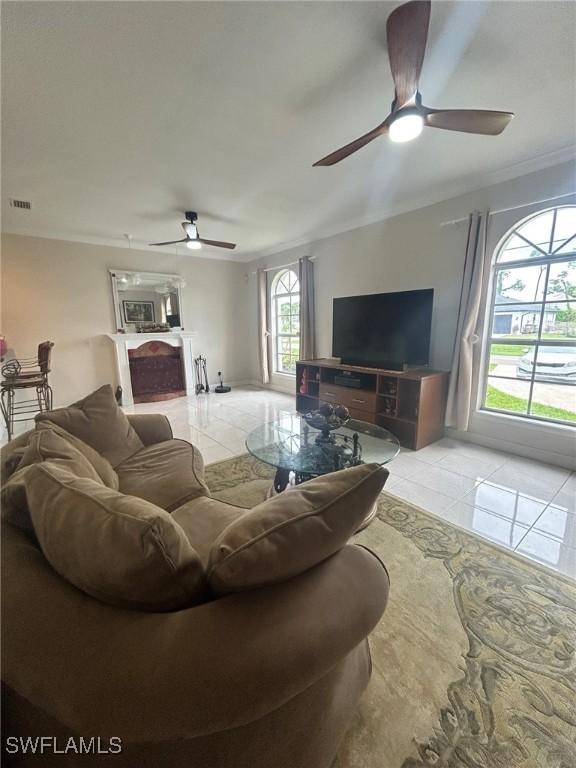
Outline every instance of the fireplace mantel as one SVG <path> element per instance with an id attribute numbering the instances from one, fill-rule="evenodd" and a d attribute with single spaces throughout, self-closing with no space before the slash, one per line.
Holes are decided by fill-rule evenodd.
<path id="1" fill-rule="evenodd" d="M 195 389 L 193 366 L 193 342 L 197 334 L 193 332 L 173 331 L 162 333 L 125 333 L 107 334 L 115 346 L 119 382 L 123 392 L 123 405 L 130 405 L 134 404 L 130 372 L 128 350 L 135 349 L 149 341 L 160 341 L 175 347 L 181 348 L 184 370 L 185 383 L 187 395 L 194 395 Z"/>

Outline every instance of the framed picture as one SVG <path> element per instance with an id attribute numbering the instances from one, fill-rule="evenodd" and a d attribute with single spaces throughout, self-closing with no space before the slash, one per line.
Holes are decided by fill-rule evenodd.
<path id="1" fill-rule="evenodd" d="M 154 303 L 150 301 L 135 301 L 123 300 L 123 306 L 125 322 L 129 323 L 150 322 L 155 322 Z"/>

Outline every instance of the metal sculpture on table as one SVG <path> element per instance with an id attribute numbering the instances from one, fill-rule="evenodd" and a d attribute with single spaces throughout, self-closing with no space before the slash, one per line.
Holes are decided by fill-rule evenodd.
<path id="1" fill-rule="evenodd" d="M 307 472 L 294 470 L 294 481 L 296 485 L 318 476 L 362 463 L 362 449 L 358 432 L 351 435 L 340 434 L 335 431 L 345 425 L 351 418 L 346 406 L 325 404 L 319 409 L 303 415 L 306 425 L 302 430 L 300 442 L 296 449 L 294 445 L 287 446 L 287 453 L 299 460 L 305 466 L 316 465 L 317 472 Z M 279 468 L 275 474 L 274 489 L 278 494 L 285 489 L 290 481 L 290 470 Z M 314 439 L 310 440 L 313 433 Z"/>

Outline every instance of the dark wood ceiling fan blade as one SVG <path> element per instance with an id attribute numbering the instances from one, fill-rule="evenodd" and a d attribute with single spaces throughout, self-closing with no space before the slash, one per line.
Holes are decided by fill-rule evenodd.
<path id="1" fill-rule="evenodd" d="M 363 136 L 335 151 L 313 164 L 313 167 L 320 166 L 330 166 L 335 164 L 346 158 L 372 141 L 379 136 L 388 132 L 388 118 L 382 124 Z"/>
<path id="2" fill-rule="evenodd" d="M 391 70 L 396 92 L 397 106 L 401 107 L 412 99 L 416 95 L 425 52 L 428 33 L 431 5 L 430 0 L 413 0 L 394 10 L 387 19 L 387 44 Z"/>
<path id="3" fill-rule="evenodd" d="M 189 238 L 186 237 L 186 238 L 174 241 L 170 241 L 157 243 L 153 243 L 149 244 L 150 247 L 155 246 L 163 246 L 180 243 L 187 242 Z"/>
<path id="4" fill-rule="evenodd" d="M 209 240 L 204 238 L 197 238 L 197 240 L 203 244 L 211 246 L 229 249 L 234 249 L 236 246 L 236 244 L 222 241 Z"/>
<path id="5" fill-rule="evenodd" d="M 487 135 L 498 135 L 502 133 L 514 117 L 514 113 L 485 110 L 439 110 L 427 109 L 425 120 L 426 126 L 448 130 Z"/>

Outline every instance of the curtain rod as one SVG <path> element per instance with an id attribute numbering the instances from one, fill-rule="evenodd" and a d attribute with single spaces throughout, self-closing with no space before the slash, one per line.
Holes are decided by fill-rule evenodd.
<path id="1" fill-rule="evenodd" d="M 576 195 L 574 191 L 559 195 L 518 205 L 500 209 L 489 212 L 489 216 L 497 215 L 527 207 L 557 200 Z M 457 219 L 441 222 L 440 227 L 451 226 L 467 221 L 469 217 L 468 216 Z"/>
<path id="2" fill-rule="evenodd" d="M 266 273 L 268 272 L 286 268 L 292 266 L 299 264 L 299 260 L 297 260 L 292 262 L 284 264 L 266 268 L 265 267 L 262 271 Z M 309 257 L 309 261 L 315 262 L 317 257 Z M 254 275 L 257 274 L 257 270 L 250 273 Z"/>

